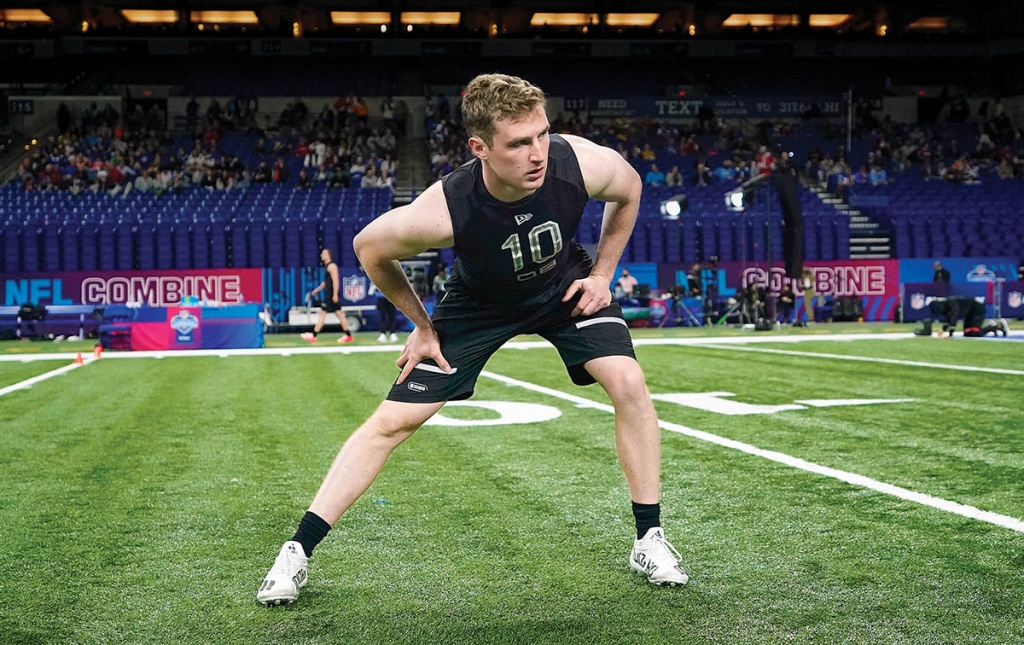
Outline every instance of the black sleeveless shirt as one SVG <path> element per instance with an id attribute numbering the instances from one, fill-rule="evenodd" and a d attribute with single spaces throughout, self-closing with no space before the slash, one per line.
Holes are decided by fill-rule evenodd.
<path id="1" fill-rule="evenodd" d="M 475 158 L 441 179 L 453 227 L 456 262 L 447 286 L 449 293 L 466 290 L 469 296 L 480 302 L 516 305 L 543 301 L 558 295 L 574 280 L 589 275 L 592 264 L 586 252 L 574 239 L 589 197 L 575 153 L 563 137 L 552 134 L 550 138 L 549 156 L 544 183 L 535 193 L 515 202 L 503 202 L 490 195 L 483 184 L 481 160 Z"/>
<path id="2" fill-rule="evenodd" d="M 328 302 L 332 302 L 334 292 L 334 288 L 332 275 L 329 269 L 332 264 L 336 264 L 332 261 L 325 266 L 324 290 L 325 300 Z M 339 303 L 340 301 L 340 292 L 339 294 Z"/>

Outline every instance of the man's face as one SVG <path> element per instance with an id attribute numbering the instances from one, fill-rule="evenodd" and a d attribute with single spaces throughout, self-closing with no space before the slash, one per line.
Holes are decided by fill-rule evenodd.
<path id="1" fill-rule="evenodd" d="M 478 137 L 472 137 L 469 143 L 471 149 L 483 164 L 484 183 L 490 193 L 502 201 L 515 201 L 531 194 L 543 185 L 546 171 L 550 141 L 548 136 L 550 126 L 542 105 L 520 117 L 495 121 L 495 132 L 490 146 Z"/>
<path id="2" fill-rule="evenodd" d="M 330 263 L 331 260 L 329 252 L 326 250 L 322 250 L 320 256 L 320 260 L 321 258 L 322 263 L 326 265 Z"/>

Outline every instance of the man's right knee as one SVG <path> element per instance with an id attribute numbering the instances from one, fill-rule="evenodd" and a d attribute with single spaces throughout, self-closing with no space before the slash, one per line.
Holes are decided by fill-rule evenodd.
<path id="1" fill-rule="evenodd" d="M 372 427 L 380 436 L 389 437 L 407 436 L 419 428 L 444 405 L 444 402 L 427 404 L 420 404 L 408 403 L 384 400 L 365 425 Z"/>

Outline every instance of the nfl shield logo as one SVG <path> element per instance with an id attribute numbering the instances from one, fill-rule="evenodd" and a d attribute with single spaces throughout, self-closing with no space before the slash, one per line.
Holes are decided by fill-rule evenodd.
<path id="1" fill-rule="evenodd" d="M 345 300 L 355 302 L 363 300 L 366 296 L 367 290 L 366 278 L 358 275 L 348 276 L 343 278 L 343 296 Z"/>
<path id="2" fill-rule="evenodd" d="M 922 309 L 925 305 L 925 298 L 924 294 L 920 293 L 915 293 L 911 295 L 911 308 L 917 310 Z"/>
<path id="3" fill-rule="evenodd" d="M 1012 308 L 1020 308 L 1024 299 L 1024 294 L 1015 291 L 1008 294 L 1008 305 Z"/>

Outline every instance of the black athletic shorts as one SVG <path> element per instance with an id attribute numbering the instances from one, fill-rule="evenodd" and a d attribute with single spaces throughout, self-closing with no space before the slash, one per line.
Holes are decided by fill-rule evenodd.
<path id="1" fill-rule="evenodd" d="M 338 311 L 342 308 L 341 298 L 339 296 L 339 300 L 337 303 L 333 302 L 329 295 L 328 297 L 321 301 L 320 306 L 322 310 L 328 313 L 332 313 Z"/>
<path id="2" fill-rule="evenodd" d="M 586 361 L 605 356 L 635 356 L 630 335 L 619 306 L 616 302 L 590 316 L 570 317 L 578 297 L 564 304 L 557 298 L 545 305 L 519 308 L 477 302 L 450 290 L 438 305 L 432 319 L 440 338 L 442 354 L 454 370 L 446 375 L 431 359 L 417 365 L 402 384 L 394 384 L 387 398 L 392 401 L 426 403 L 465 399 L 472 396 L 477 378 L 490 357 L 509 340 L 521 334 L 538 334 L 551 343 L 558 351 L 573 382 L 578 385 L 590 385 L 596 381 L 584 367 Z"/>

